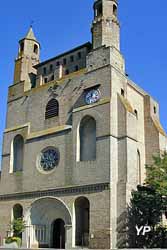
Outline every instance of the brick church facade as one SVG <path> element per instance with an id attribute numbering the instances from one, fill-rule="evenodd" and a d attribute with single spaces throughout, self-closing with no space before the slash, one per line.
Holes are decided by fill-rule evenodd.
<path id="1" fill-rule="evenodd" d="M 26 36 L 19 43 L 19 50 L 15 65 L 14 79 L 13 84 L 9 87 L 6 126 L 4 133 L 2 160 L 2 170 L 0 184 L 0 234 L 2 238 L 6 237 L 6 232 L 10 230 L 9 225 L 12 220 L 23 216 L 26 223 L 26 229 L 22 236 L 22 243 L 24 247 L 31 248 L 45 247 L 70 249 L 83 247 L 98 249 L 104 249 L 117 248 L 125 235 L 120 229 L 124 219 L 124 214 L 131 195 L 131 190 L 136 188 L 137 184 L 143 183 L 145 176 L 145 164 L 152 163 L 152 155 L 165 150 L 166 146 L 166 135 L 159 121 L 159 105 L 153 98 L 128 78 L 125 72 L 125 62 L 120 50 L 120 27 L 117 15 L 118 5 L 117 0 L 95 0 L 94 5 L 94 19 L 92 23 L 92 43 L 86 43 L 82 45 L 46 61 L 40 63 L 40 45 L 35 36 L 31 27 Z"/>

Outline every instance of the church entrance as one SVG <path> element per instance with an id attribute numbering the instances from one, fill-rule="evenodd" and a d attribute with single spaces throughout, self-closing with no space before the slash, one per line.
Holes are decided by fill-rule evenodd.
<path id="1" fill-rule="evenodd" d="M 52 248 L 61 249 L 65 249 L 65 222 L 61 219 L 57 219 L 53 222 L 52 227 L 53 227 L 52 244 Z"/>
<path id="2" fill-rule="evenodd" d="M 29 226 L 26 230 L 26 237 L 27 245 L 31 248 L 46 248 L 65 249 L 65 247 L 72 249 L 72 228 L 71 215 L 68 208 L 64 202 L 55 198 L 47 197 L 39 199 L 32 203 L 31 207 L 27 214 L 29 217 Z"/>

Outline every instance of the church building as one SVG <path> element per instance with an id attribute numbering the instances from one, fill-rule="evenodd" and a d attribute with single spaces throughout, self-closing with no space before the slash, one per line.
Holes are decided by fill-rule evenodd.
<path id="1" fill-rule="evenodd" d="M 144 182 L 145 176 L 145 165 L 152 163 L 152 156 L 165 150 L 167 142 L 165 132 L 160 123 L 159 116 L 159 105 L 151 96 L 129 79 L 125 71 L 125 63 L 124 58 L 120 51 L 120 27 L 117 13 L 118 9 L 118 0 L 96 0 L 93 5 L 94 17 L 91 28 L 92 42 L 88 42 L 52 58 L 46 61 L 40 62 L 40 43 L 36 38 L 31 26 L 25 37 L 19 41 L 19 51 L 16 59 L 13 84 L 9 87 L 7 104 L 6 125 L 3 138 L 2 169 L 0 183 L 0 233 L 1 239 L 10 233 L 10 223 L 15 219 L 23 217 L 26 223 L 26 228 L 22 235 L 22 247 L 27 248 L 46 248 L 69 249 L 77 248 L 98 249 L 107 249 L 118 248 L 125 237 L 125 233 L 121 228 L 125 221 L 125 212 L 131 196 L 131 191 Z"/>

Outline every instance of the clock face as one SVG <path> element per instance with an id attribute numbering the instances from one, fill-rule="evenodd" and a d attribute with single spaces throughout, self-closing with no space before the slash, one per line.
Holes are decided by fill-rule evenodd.
<path id="1" fill-rule="evenodd" d="M 56 166 L 57 168 L 57 166 L 59 162 L 59 151 L 57 149 L 53 148 L 48 148 L 44 150 L 43 150 L 40 155 L 39 160 L 39 164 L 40 168 L 44 171 L 48 171 L 46 172 L 53 170 Z"/>
<path id="2" fill-rule="evenodd" d="M 99 90 L 95 90 L 93 89 L 91 90 L 86 94 L 85 99 L 86 104 L 91 104 L 99 101 L 100 99 L 100 95 L 101 97 L 100 92 Z"/>

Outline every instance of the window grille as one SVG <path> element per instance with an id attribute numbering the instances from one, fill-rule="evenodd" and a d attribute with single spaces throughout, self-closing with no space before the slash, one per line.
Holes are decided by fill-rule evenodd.
<path id="1" fill-rule="evenodd" d="M 55 99 L 51 99 L 48 103 L 46 107 L 45 115 L 45 119 L 47 119 L 58 116 L 59 114 L 59 104 L 57 100 Z"/>

